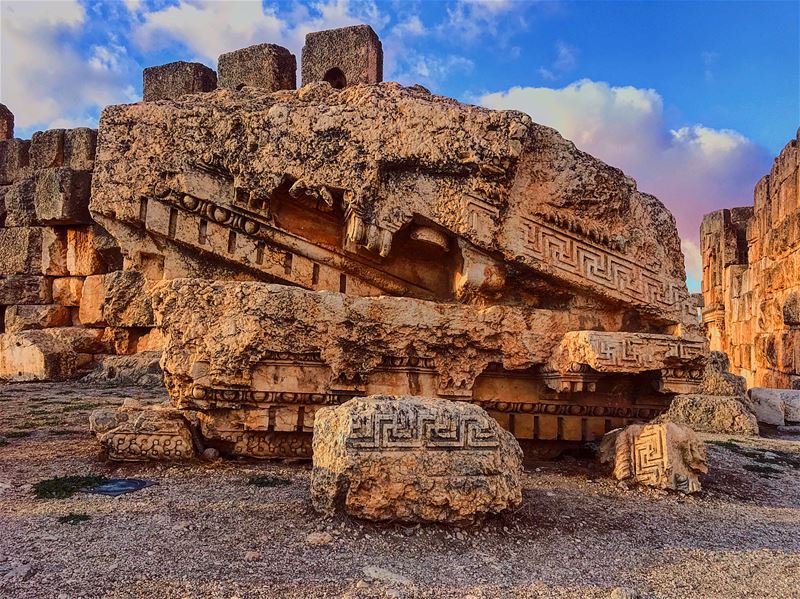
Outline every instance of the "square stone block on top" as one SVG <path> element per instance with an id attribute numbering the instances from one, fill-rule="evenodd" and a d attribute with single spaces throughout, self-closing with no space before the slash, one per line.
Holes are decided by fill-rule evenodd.
<path id="1" fill-rule="evenodd" d="M 277 45 L 264 43 L 251 46 L 220 55 L 218 60 L 219 82 L 219 88 L 239 90 L 244 86 L 256 87 L 274 91 L 296 88 L 296 57 L 287 49 Z"/>
<path id="2" fill-rule="evenodd" d="M 183 95 L 188 94 L 213 91 L 217 86 L 217 77 L 214 70 L 200 63 L 179 61 L 171 63 L 145 68 L 143 72 L 143 80 L 144 88 L 143 97 L 144 101 L 153 101 L 178 98 Z"/>
<path id="3" fill-rule="evenodd" d="M 335 88 L 340 89 L 352 84 L 373 84 L 383 81 L 383 56 L 382 45 L 377 35 L 369 25 L 360 25 L 311 33 L 307 34 L 302 53 L 302 85 L 315 81 L 327 81 Z"/>

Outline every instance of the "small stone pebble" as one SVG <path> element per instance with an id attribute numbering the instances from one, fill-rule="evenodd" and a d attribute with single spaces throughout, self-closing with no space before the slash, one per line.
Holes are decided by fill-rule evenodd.
<path id="1" fill-rule="evenodd" d="M 250 562 L 254 562 L 261 561 L 262 557 L 260 553 L 255 551 L 248 551 L 245 555 L 245 561 Z"/>
<path id="2" fill-rule="evenodd" d="M 313 545 L 325 545 L 330 543 L 333 541 L 333 537 L 330 533 L 324 532 L 313 532 L 307 535 L 307 540 L 308 544 Z"/>
<path id="3" fill-rule="evenodd" d="M 216 448 L 210 447 L 203 450 L 202 457 L 204 460 L 211 461 L 218 459 L 220 456 L 220 452 Z"/>

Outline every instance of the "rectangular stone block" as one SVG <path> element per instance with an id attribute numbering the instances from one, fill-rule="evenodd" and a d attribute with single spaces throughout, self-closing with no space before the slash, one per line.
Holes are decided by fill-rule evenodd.
<path id="1" fill-rule="evenodd" d="M 67 231 L 62 228 L 42 227 L 42 246 L 41 269 L 42 274 L 53 276 L 65 276 L 68 274 L 67 267 Z"/>
<path id="2" fill-rule="evenodd" d="M 0 275 L 29 274 L 43 274 L 42 267 L 42 229 L 33 227 L 14 227 L 0 229 Z"/>
<path id="3" fill-rule="evenodd" d="M 63 306 L 55 305 L 16 305 L 5 308 L 5 333 L 11 333 L 26 330 L 71 326 L 71 314 L 69 309 Z"/>
<path id="4" fill-rule="evenodd" d="M 52 297 L 51 283 L 51 279 L 41 276 L 14 275 L 4 278 L 0 278 L 0 305 L 25 304 L 48 304 L 54 301 Z"/>
<path id="5" fill-rule="evenodd" d="M 62 166 L 64 163 L 64 149 L 65 129 L 52 129 L 50 130 L 37 132 L 33 134 L 30 147 L 30 165 L 33 170 Z"/>
<path id="6" fill-rule="evenodd" d="M 29 152 L 31 141 L 16 139 L 0 140 L 0 185 L 9 185 L 27 176 L 29 169 Z"/>
<path id="7" fill-rule="evenodd" d="M 105 279 L 103 275 L 92 275 L 85 278 L 82 289 L 79 311 L 79 319 L 82 324 L 86 326 L 105 326 L 106 324 L 103 315 L 103 307 L 106 291 Z"/>
<path id="8" fill-rule="evenodd" d="M 97 130 L 89 128 L 66 129 L 64 141 L 65 165 L 71 169 L 91 171 L 94 166 L 97 138 Z"/>
<path id="9" fill-rule="evenodd" d="M 296 88 L 296 58 L 288 49 L 272 44 L 258 44 L 220 55 L 218 60 L 219 82 L 219 87 L 236 90 L 240 89 L 244 86 L 258 87 L 272 91 Z"/>
<path id="10" fill-rule="evenodd" d="M 35 205 L 35 196 L 36 184 L 34 179 L 28 178 L 20 181 L 8 187 L 4 195 L 4 200 L 6 215 L 5 226 L 10 227 L 25 227 L 37 224 Z"/>
<path id="11" fill-rule="evenodd" d="M 315 81 L 327 81 L 334 87 L 340 89 L 348 85 L 361 84 L 374 84 L 383 81 L 383 56 L 382 45 L 376 33 L 368 24 L 310 33 L 306 37 L 302 53 L 302 85 Z"/>
<path id="12" fill-rule="evenodd" d="M 88 209 L 91 190 L 91 171 L 78 171 L 63 167 L 44 169 L 37 174 L 35 190 L 35 213 L 40 223 L 53 225 L 86 224 L 91 224 L 92 220 Z"/>
<path id="13" fill-rule="evenodd" d="M 107 347 L 102 340 L 103 334 L 102 329 L 92 329 L 68 327 L 0 334 L 0 379 L 12 381 L 31 381 L 64 380 L 81 376 L 91 362 L 90 354 L 107 353 Z"/>
<path id="14" fill-rule="evenodd" d="M 12 186 L 2 185 L 0 188 L 0 227 L 6 226 L 6 216 L 7 216 L 5 200 L 5 196 L 11 187 Z"/>
<path id="15" fill-rule="evenodd" d="M 12 139 L 14 136 L 14 115 L 4 104 L 0 104 L 0 140 Z"/>
<path id="16" fill-rule="evenodd" d="M 84 277 L 60 277 L 52 280 L 52 301 L 57 304 L 64 306 L 78 307 L 80 304 L 81 295 L 84 282 Z"/>
<path id="17" fill-rule="evenodd" d="M 85 276 L 104 273 L 105 269 L 105 264 L 94 243 L 94 233 L 91 227 L 82 227 L 78 228 L 70 228 L 67 233 L 67 245 L 66 262 L 68 274 L 72 276 Z"/>
<path id="18" fill-rule="evenodd" d="M 169 99 L 175 99 L 186 94 L 213 91 L 217 86 L 217 80 L 216 73 L 208 67 L 199 63 L 179 61 L 171 63 L 145 68 L 143 72 L 143 81 L 144 89 L 143 98 L 145 102 Z"/>

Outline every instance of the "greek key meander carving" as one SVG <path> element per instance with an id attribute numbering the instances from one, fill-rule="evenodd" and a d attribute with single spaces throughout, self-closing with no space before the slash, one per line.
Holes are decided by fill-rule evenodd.
<path id="1" fill-rule="evenodd" d="M 477 417 L 461 417 L 424 409 L 395 409 L 386 413 L 370 414 L 353 417 L 351 437 L 347 441 L 348 447 L 364 450 L 389 451 L 406 451 L 418 449 L 449 450 L 487 450 L 499 447 L 499 440 L 490 425 L 485 419 Z"/>
<path id="2" fill-rule="evenodd" d="M 650 335 L 640 334 L 622 339 L 614 338 L 603 338 L 602 334 L 591 335 L 590 341 L 598 357 L 598 364 L 612 366 L 631 366 L 642 367 L 650 364 L 659 365 L 663 362 L 663 358 L 673 358 L 683 360 L 692 360 L 702 355 L 704 350 L 704 342 L 674 338 L 658 335 Z"/>

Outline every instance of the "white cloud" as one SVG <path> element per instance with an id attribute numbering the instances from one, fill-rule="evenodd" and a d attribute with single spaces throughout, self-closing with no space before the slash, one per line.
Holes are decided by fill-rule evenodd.
<path id="1" fill-rule="evenodd" d="M 96 46 L 91 57 L 85 58 L 77 49 L 76 40 L 86 19 L 84 8 L 75 0 L 63 0 L 49 2 L 3 1 L 0 5 L 0 37 L 2 45 L 0 55 L 0 90 L 3 102 L 14 112 L 17 129 L 25 129 L 36 126 L 47 127 L 56 122 L 84 121 L 88 109 L 120 101 L 124 98 L 124 85 L 120 70 L 120 48 Z"/>
<path id="2" fill-rule="evenodd" d="M 454 36 L 473 41 L 484 38 L 487 34 L 496 37 L 507 33 L 512 28 L 512 24 L 506 20 L 507 14 L 525 5 L 521 2 L 515 2 L 511 0 L 458 0 L 455 4 L 447 9 L 447 20 L 439 26 L 440 33 L 450 38 Z"/>
<path id="3" fill-rule="evenodd" d="M 554 80 L 565 73 L 574 69 L 576 65 L 578 50 L 572 46 L 562 41 L 556 42 L 556 57 L 548 67 L 543 66 L 539 68 L 538 72 L 545 80 Z"/>
<path id="4" fill-rule="evenodd" d="M 726 129 L 715 129 L 696 124 L 672 130 L 665 123 L 663 99 L 655 90 L 632 87 L 613 87 L 603 82 L 582 80 L 558 89 L 543 87 L 516 87 L 504 92 L 486 94 L 479 102 L 490 108 L 520 110 L 528 113 L 536 122 L 553 127 L 582 149 L 619 168 L 637 180 L 640 189 L 658 196 L 675 215 L 684 244 L 691 277 L 699 277 L 697 243 L 701 219 L 705 213 L 724 207 L 752 204 L 753 185 L 769 167 L 771 158 L 766 150 L 738 132 Z"/>

